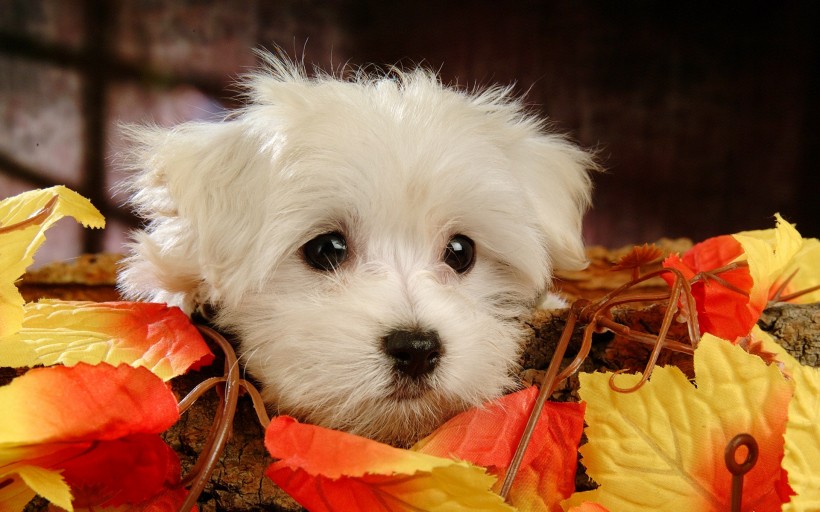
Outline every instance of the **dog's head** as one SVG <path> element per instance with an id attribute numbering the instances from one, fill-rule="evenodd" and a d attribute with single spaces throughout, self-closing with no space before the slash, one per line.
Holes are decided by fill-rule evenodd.
<path id="1" fill-rule="evenodd" d="M 217 324 L 237 335 L 243 364 L 262 385 L 266 399 L 280 411 L 323 425 L 389 441 L 405 442 L 430 430 L 452 414 L 496 396 L 514 386 L 513 374 L 523 338 L 518 320 L 549 288 L 553 268 L 580 268 L 585 261 L 580 232 L 582 215 L 589 201 L 589 155 L 550 132 L 502 87 L 468 93 L 443 86 L 433 74 L 421 70 L 376 77 L 359 73 L 345 80 L 325 75 L 310 78 L 294 65 L 270 59 L 268 69 L 248 78 L 249 105 L 222 123 L 189 123 L 170 129 L 132 128 L 133 205 L 149 222 L 138 234 L 119 281 L 126 296 L 175 304 L 190 312 L 203 303 L 215 307 Z"/>

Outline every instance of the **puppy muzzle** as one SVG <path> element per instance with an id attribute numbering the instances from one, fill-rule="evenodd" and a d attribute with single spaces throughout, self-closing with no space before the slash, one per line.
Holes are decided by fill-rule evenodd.
<path id="1" fill-rule="evenodd" d="M 433 372 L 441 359 L 442 353 L 442 346 L 440 338 L 437 332 L 433 331 L 407 330 L 395 330 L 383 338 L 383 350 L 392 359 L 395 372 L 413 380 L 419 380 Z"/>

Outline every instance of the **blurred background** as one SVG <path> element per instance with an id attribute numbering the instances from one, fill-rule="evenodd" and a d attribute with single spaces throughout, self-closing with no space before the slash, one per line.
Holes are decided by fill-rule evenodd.
<path id="1" fill-rule="evenodd" d="M 817 166 L 820 149 L 820 67 L 818 18 L 811 2 L 520 1 L 264 0 L 230 1 L 183 0 L 0 0 L 0 198 L 33 188 L 63 183 L 89 197 L 109 221 L 105 232 L 86 230 L 64 219 L 50 233 L 37 263 L 69 258 L 83 252 L 122 251 L 127 231 L 139 223 L 123 206 L 114 159 L 123 146 L 117 132 L 118 123 L 148 121 L 168 125 L 191 119 L 219 119 L 227 109 L 238 106 L 236 78 L 256 65 L 255 48 L 281 48 L 291 56 L 330 70 L 345 63 L 423 65 L 439 71 L 444 82 L 466 86 L 514 82 L 528 105 L 550 117 L 555 126 L 583 146 L 596 150 L 607 173 L 596 177 L 595 206 L 586 219 L 585 235 L 588 243 L 615 247 L 681 235 L 697 240 L 724 233 L 772 227 L 775 211 L 795 223 L 804 236 L 820 236 Z"/>

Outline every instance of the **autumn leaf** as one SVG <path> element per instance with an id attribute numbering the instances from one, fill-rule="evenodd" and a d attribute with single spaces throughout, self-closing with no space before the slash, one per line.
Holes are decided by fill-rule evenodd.
<path id="1" fill-rule="evenodd" d="M 71 492 L 59 472 L 29 465 L 18 465 L 13 472 L 5 472 L 0 465 L 0 509 L 4 512 L 22 511 L 25 507 L 38 493 L 52 503 L 66 510 L 72 510 L 71 502 L 72 498 Z M 0 464 L 2 464 L 2 458 L 0 454 Z"/>
<path id="2" fill-rule="evenodd" d="M 177 454 L 157 434 L 131 434 L 119 439 L 96 443 L 81 456 L 62 461 L 58 465 L 62 475 L 74 495 L 73 506 L 78 507 L 92 507 L 96 506 L 113 507 L 129 504 L 141 504 L 165 490 L 169 490 L 180 483 L 181 468 Z"/>
<path id="3" fill-rule="evenodd" d="M 105 506 L 121 504 L 128 500 L 148 499 L 172 488 L 179 481 L 179 463 L 176 456 L 157 435 L 171 426 L 179 418 L 176 399 L 166 384 L 145 368 L 135 368 L 125 365 L 115 367 L 107 364 L 91 365 L 82 363 L 71 368 L 60 366 L 33 369 L 0 389 L 0 450 L 0 502 L 5 510 L 19 510 L 37 493 L 68 511 L 73 509 L 72 500 L 79 506 Z"/>
<path id="4" fill-rule="evenodd" d="M 20 327 L 23 315 L 22 308 L 24 301 L 14 283 L 32 262 L 34 254 L 45 239 L 44 233 L 52 224 L 65 216 L 71 216 L 87 227 L 101 228 L 106 224 L 101 214 L 85 198 L 63 186 L 57 186 L 46 189 L 30 191 L 0 201 L 0 320 L 0 337 L 16 332 Z"/>
<path id="5" fill-rule="evenodd" d="M 696 245 L 681 257 L 673 254 L 664 261 L 664 267 L 679 269 L 689 281 L 700 273 L 701 277 L 692 284 L 692 293 L 697 305 L 698 319 L 702 333 L 710 333 L 733 342 L 747 335 L 776 291 L 796 271 L 784 290 L 786 294 L 820 285 L 820 246 L 816 239 L 804 240 L 793 226 L 777 215 L 775 229 L 744 232 L 712 238 Z M 820 289 L 795 300 L 802 302 L 820 300 Z M 746 265 L 717 274 L 714 270 L 739 262 Z M 664 278 L 671 285 L 673 276 L 664 274 Z"/>
<path id="6" fill-rule="evenodd" d="M 754 436 L 760 448 L 760 455 L 756 465 L 745 477 L 743 490 L 744 510 L 779 510 L 784 500 L 777 492 L 786 488 L 781 469 L 787 413 L 794 388 L 775 366 L 768 366 L 760 359 L 745 352 L 740 348 L 710 335 L 704 335 L 695 354 L 696 387 L 692 385 L 681 371 L 674 367 L 656 368 L 647 384 L 636 392 L 623 394 L 609 388 L 611 373 L 581 374 L 580 396 L 587 403 L 588 443 L 580 449 L 588 473 L 601 486 L 592 491 L 575 494 L 565 505 L 579 505 L 585 501 L 598 503 L 611 510 L 648 511 L 662 510 L 723 511 L 730 509 L 731 476 L 724 464 L 724 449 L 736 434 L 748 433 Z M 639 380 L 640 375 L 621 375 L 616 377 L 619 386 L 628 387 Z"/>
<path id="7" fill-rule="evenodd" d="M 579 505 L 569 508 L 567 512 L 609 512 L 606 508 L 599 504 L 590 502 L 584 502 Z"/>
<path id="8" fill-rule="evenodd" d="M 265 446 L 273 457 L 279 459 L 268 468 L 267 476 L 302 505 L 312 511 L 350 511 L 489 510 L 514 511 L 496 494 L 489 490 L 496 480 L 481 468 L 462 462 L 396 448 L 367 439 L 342 432 L 299 423 L 291 417 L 281 416 L 272 421 L 266 432 Z"/>
<path id="9" fill-rule="evenodd" d="M 806 512 L 820 510 L 820 369 L 798 365 L 791 367 L 792 377 L 795 382 L 795 393 L 789 407 L 787 424 L 785 434 L 785 455 L 783 461 L 783 468 L 788 474 L 789 484 L 796 494 L 782 509 L 786 512 Z"/>
<path id="10" fill-rule="evenodd" d="M 755 282 L 761 285 L 754 290 L 757 294 L 766 295 L 766 299 L 772 298 L 773 293 L 794 273 L 781 295 L 786 295 L 808 289 L 820 285 L 820 242 L 816 239 L 803 239 L 795 228 L 780 216 L 776 215 L 776 225 L 774 229 L 741 232 L 733 236 L 743 245 L 744 249 L 756 263 L 753 268 Z M 808 303 L 820 301 L 820 290 L 797 297 L 793 302 Z"/>
<path id="11" fill-rule="evenodd" d="M 760 312 L 766 306 L 772 289 L 779 280 L 787 267 L 798 253 L 803 245 L 803 239 L 793 226 L 776 214 L 776 227 L 770 230 L 741 232 L 732 236 L 740 243 L 744 250 L 754 284 L 750 294 L 750 301 L 754 304 L 760 304 Z"/>
<path id="12" fill-rule="evenodd" d="M 147 370 L 122 366 L 80 364 L 73 368 L 62 367 L 36 368 L 0 388 L 0 409 L 7 412 L 0 417 L 0 444 L 26 445 L 49 442 L 117 439 L 132 433 L 143 432 L 163 432 L 178 419 L 176 400 L 167 385 Z"/>
<path id="13" fill-rule="evenodd" d="M 71 366 L 81 362 L 92 364 L 103 362 L 115 365 L 124 363 L 134 366 L 145 366 L 165 381 L 182 374 L 190 368 L 211 363 L 213 355 L 197 330 L 181 310 L 161 304 L 121 302 L 68 302 L 42 299 L 39 303 L 25 304 L 22 328 L 12 335 L 0 338 L 0 366 L 23 367 L 60 364 Z"/>
<path id="14" fill-rule="evenodd" d="M 432 455 L 463 460 L 485 467 L 499 478 L 492 490 L 499 491 L 538 394 L 538 388 L 530 387 L 512 394 L 507 395 L 480 408 L 474 408 L 451 419 L 429 436 L 418 443 L 413 450 Z M 546 402 L 523 461 L 509 494 L 510 503 L 522 510 L 563 511 L 559 503 L 570 496 L 574 490 L 578 445 L 583 430 L 584 406 L 576 403 L 560 403 Z"/>
<path id="15" fill-rule="evenodd" d="M 692 284 L 691 289 L 696 305 L 699 325 L 702 333 L 709 333 L 722 338 L 734 341 L 738 337 L 745 336 L 756 322 L 765 304 L 765 300 L 761 303 L 750 303 L 749 293 L 753 285 L 749 267 L 743 266 L 713 275 L 712 271 L 741 260 L 744 255 L 743 247 L 731 234 L 712 238 L 695 245 L 681 257 L 675 254 L 669 256 L 663 263 L 663 267 L 679 269 L 690 282 L 698 273 L 706 273 L 706 277 L 701 278 Z M 671 286 L 674 276 L 665 273 L 661 275 Z"/>
<path id="16" fill-rule="evenodd" d="M 772 288 L 772 292 L 776 291 L 782 283 L 786 285 L 781 295 L 785 296 L 790 294 L 794 294 L 820 286 L 820 240 L 813 238 L 805 239 L 800 249 L 774 284 Z M 820 288 L 808 293 L 802 294 L 788 302 L 806 304 L 820 302 Z M 785 283 L 790 276 L 791 280 Z"/>

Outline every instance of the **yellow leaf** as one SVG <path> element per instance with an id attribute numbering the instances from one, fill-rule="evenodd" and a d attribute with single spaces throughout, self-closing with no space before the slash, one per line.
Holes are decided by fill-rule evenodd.
<path id="1" fill-rule="evenodd" d="M 3 485 L 0 489 L 0 512 L 19 512 L 23 511 L 25 507 L 37 494 L 26 484 L 17 474 L 0 473 L 0 481 Z"/>
<path id="2" fill-rule="evenodd" d="M 70 489 L 59 472 L 50 470 L 36 466 L 27 465 L 16 469 L 17 474 L 26 486 L 55 505 L 70 512 L 73 510 L 72 501 L 72 495 Z"/>
<path id="3" fill-rule="evenodd" d="M 63 186 L 58 186 L 46 189 L 30 191 L 0 201 L 0 337 L 14 333 L 21 327 L 24 302 L 14 283 L 32 262 L 34 254 L 45 239 L 44 232 L 55 222 L 65 216 L 73 217 L 87 227 L 102 228 L 105 222 L 101 214 L 85 198 Z"/>
<path id="4" fill-rule="evenodd" d="M 760 448 L 758 463 L 744 480 L 744 503 L 748 510 L 779 510 L 782 500 L 778 493 L 783 487 L 780 466 L 788 405 L 793 389 L 775 366 L 767 366 L 762 360 L 723 340 L 706 334 L 695 353 L 696 388 L 676 367 L 657 368 L 648 383 L 637 392 L 625 394 L 611 390 L 608 383 L 612 373 L 581 374 L 580 396 L 587 404 L 586 420 L 589 443 L 580 449 L 589 474 L 601 486 L 593 491 L 575 494 L 565 505 L 579 505 L 585 501 L 596 502 L 610 510 L 638 512 L 659 510 L 724 511 L 729 509 L 731 476 L 724 465 L 724 451 L 728 442 L 737 434 L 748 433 L 754 436 Z M 639 375 L 621 375 L 616 377 L 619 387 L 627 387 L 638 381 Z"/>
<path id="5" fill-rule="evenodd" d="M 798 365 L 791 369 L 796 384 L 794 397 L 790 404 L 785 436 L 785 454 L 782 467 L 788 472 L 789 483 L 797 495 L 782 508 L 786 512 L 806 512 L 820 510 L 820 369 Z"/>
<path id="6" fill-rule="evenodd" d="M 799 270 L 789 289 L 794 292 L 820 283 L 820 247 L 814 239 L 804 240 L 796 229 L 778 214 L 776 218 L 776 225 L 775 229 L 742 232 L 732 235 L 743 247 L 749 264 L 749 270 L 754 282 L 750 297 L 753 302 L 757 299 L 767 301 L 772 290 L 795 270 Z M 812 302 L 812 299 L 820 298 L 820 291 L 801 297 L 800 302 Z"/>
<path id="7" fill-rule="evenodd" d="M 787 266 L 775 286 L 776 287 L 789 276 L 794 275 L 787 287 L 784 294 L 799 292 L 820 285 L 820 239 L 805 239 L 802 247 Z M 807 304 L 816 302 L 820 302 L 820 289 L 814 291 L 798 297 L 790 302 Z"/>
<path id="8" fill-rule="evenodd" d="M 755 340 L 761 341 L 765 350 L 776 353 L 778 361 L 782 362 L 786 372 L 795 382 L 794 396 L 789 405 L 788 420 L 786 427 L 783 467 L 788 473 L 789 484 L 797 494 L 783 508 L 783 512 L 807 512 L 820 510 L 820 369 L 803 366 L 767 333 L 756 326 L 751 333 Z"/>
<path id="9" fill-rule="evenodd" d="M 24 318 L 21 329 L 11 335 L 0 338 L 0 366 L 17 367 L 49 366 L 57 364 L 72 366 L 80 362 L 95 364 L 105 362 L 115 366 L 124 363 L 133 366 L 144 366 L 166 381 L 187 371 L 190 367 L 210 362 L 213 356 L 199 333 L 184 313 L 177 308 L 154 303 L 110 302 L 98 303 L 49 300 L 24 305 Z"/>

